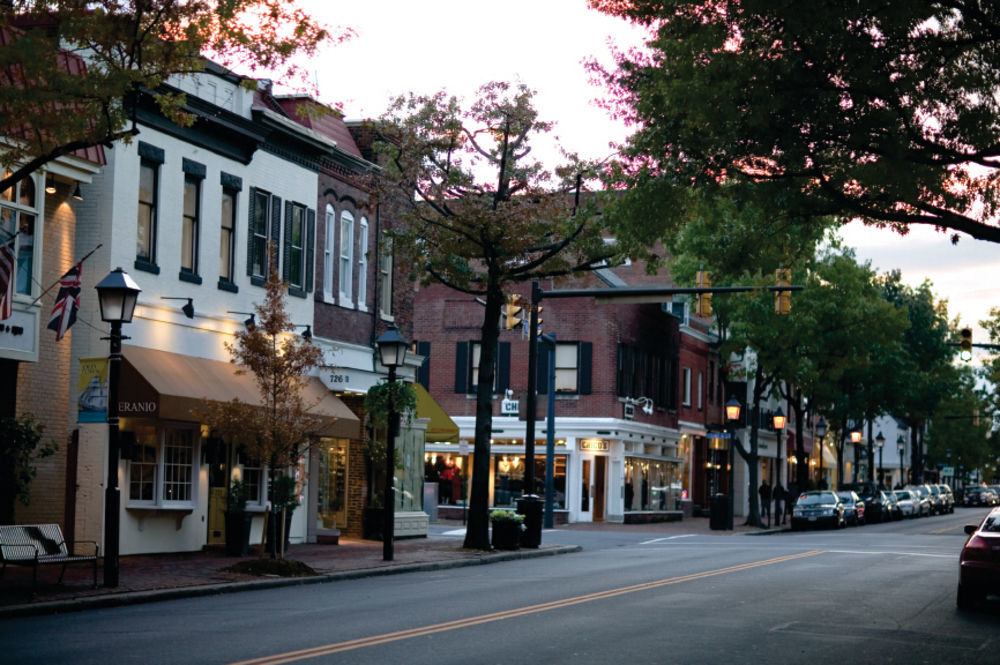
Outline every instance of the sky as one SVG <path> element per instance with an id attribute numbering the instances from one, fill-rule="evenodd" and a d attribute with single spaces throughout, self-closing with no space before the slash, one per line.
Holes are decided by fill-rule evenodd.
<path id="1" fill-rule="evenodd" d="M 327 0 L 299 0 L 299 4 L 332 26 L 351 27 L 357 35 L 349 41 L 326 49 L 311 65 L 321 101 L 340 104 L 348 119 L 380 116 L 392 97 L 409 92 L 432 93 L 441 90 L 470 100 L 481 84 L 494 80 L 519 81 L 538 92 L 534 101 L 542 119 L 556 122 L 553 134 L 564 148 L 587 158 L 603 158 L 615 152 L 608 144 L 623 141 L 629 131 L 594 102 L 605 94 L 582 65 L 590 57 L 609 66 L 612 62 L 610 42 L 622 49 L 641 41 L 641 33 L 623 21 L 588 9 L 586 0 L 506 0 L 500 4 L 475 0 L 380 0 L 344 3 Z M 916 227 L 905 237 L 851 223 L 841 234 L 862 261 L 869 261 L 880 273 L 900 268 L 904 282 L 916 286 L 928 278 L 938 299 L 949 301 L 949 317 L 973 328 L 975 343 L 988 341 L 978 322 L 987 317 L 991 307 L 1000 307 L 1000 245 L 965 237 L 954 246 L 947 235 Z"/>

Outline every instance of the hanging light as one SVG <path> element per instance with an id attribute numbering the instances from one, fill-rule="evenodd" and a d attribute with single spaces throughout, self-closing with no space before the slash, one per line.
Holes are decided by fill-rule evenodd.
<path id="1" fill-rule="evenodd" d="M 860 443 L 862 437 L 862 433 L 857 430 L 853 430 L 850 434 L 851 441 L 855 444 Z"/>
<path id="2" fill-rule="evenodd" d="M 46 175 L 45 192 L 48 194 L 55 194 L 57 190 L 54 178 L 50 175 Z"/>
<path id="3" fill-rule="evenodd" d="M 79 182 L 77 182 L 73 193 L 72 198 L 79 201 L 83 201 L 83 196 L 81 191 Z"/>
<path id="4" fill-rule="evenodd" d="M 784 429 L 786 424 L 786 418 L 780 406 L 773 414 L 773 423 L 774 429 L 779 431 Z"/>
<path id="5" fill-rule="evenodd" d="M 409 344 L 400 334 L 396 327 L 392 325 L 376 339 L 376 343 L 382 364 L 387 368 L 403 366 Z"/>
<path id="6" fill-rule="evenodd" d="M 119 323 L 130 323 L 132 319 L 138 295 L 142 290 L 132 278 L 119 267 L 110 273 L 95 287 L 98 292 L 99 304 L 102 320 L 106 322 Z"/>
<path id="7" fill-rule="evenodd" d="M 725 404 L 726 418 L 730 421 L 735 421 L 739 420 L 742 405 L 736 397 L 732 396 L 729 401 Z"/>

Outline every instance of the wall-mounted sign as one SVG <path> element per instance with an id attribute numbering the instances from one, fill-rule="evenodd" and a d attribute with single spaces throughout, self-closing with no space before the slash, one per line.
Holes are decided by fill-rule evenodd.
<path id="1" fill-rule="evenodd" d="M 579 447 L 581 451 L 606 452 L 610 450 L 610 445 L 609 441 L 601 439 L 584 439 L 579 442 Z"/>
<path id="2" fill-rule="evenodd" d="M 519 400 L 503 398 L 501 402 L 501 415 L 511 415 L 515 416 L 519 415 Z"/>
<path id="3" fill-rule="evenodd" d="M 106 356 L 97 358 L 81 358 L 77 388 L 78 422 L 84 423 L 107 422 L 108 378 L 108 360 Z"/>

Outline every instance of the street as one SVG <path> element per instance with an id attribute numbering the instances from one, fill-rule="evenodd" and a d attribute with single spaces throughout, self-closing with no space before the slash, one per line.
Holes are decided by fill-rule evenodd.
<path id="1" fill-rule="evenodd" d="M 544 533 L 544 543 L 582 544 L 581 553 L 488 565 L 166 602 L 0 622 L 0 663 L 176 663 L 180 664 L 365 663 L 598 663 L 638 662 L 655 663 L 996 663 L 1000 611 L 995 606 L 969 613 L 956 611 L 957 554 L 965 538 L 962 526 L 980 520 L 987 509 L 958 509 L 954 514 L 843 530 L 737 536 L 656 533 L 656 527 L 607 525 L 602 528 L 564 527 Z"/>

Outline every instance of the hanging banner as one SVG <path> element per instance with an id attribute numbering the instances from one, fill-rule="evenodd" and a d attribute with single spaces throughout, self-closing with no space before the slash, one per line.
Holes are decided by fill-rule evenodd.
<path id="1" fill-rule="evenodd" d="M 108 357 L 99 358 L 81 358 L 77 386 L 78 422 L 84 423 L 107 422 L 108 382 Z"/>

